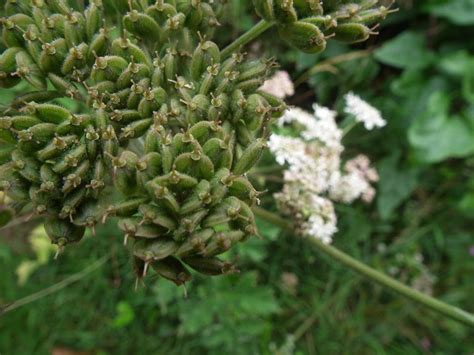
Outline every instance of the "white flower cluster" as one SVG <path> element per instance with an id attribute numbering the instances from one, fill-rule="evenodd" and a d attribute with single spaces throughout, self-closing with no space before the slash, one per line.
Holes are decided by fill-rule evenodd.
<path id="1" fill-rule="evenodd" d="M 279 98 L 283 98 L 288 97 L 294 95 L 294 85 L 287 71 L 278 71 L 269 79 L 265 81 L 263 85 L 259 89 L 275 96 Z"/>
<path id="2" fill-rule="evenodd" d="M 345 101 L 346 105 L 344 111 L 346 113 L 354 116 L 357 122 L 362 122 L 367 130 L 371 130 L 376 127 L 380 128 L 386 125 L 386 121 L 382 117 L 379 110 L 378 110 L 363 100 L 358 96 L 350 92 L 345 96 Z"/>
<path id="3" fill-rule="evenodd" d="M 346 162 L 344 169 L 345 174 L 337 173 L 335 175 L 334 180 L 331 184 L 329 192 L 331 199 L 348 204 L 360 198 L 365 202 L 370 203 L 373 199 L 375 195 L 375 190 L 370 184 L 378 181 L 378 175 L 376 170 L 370 166 L 370 160 L 364 155 L 360 155 Z"/>
<path id="4" fill-rule="evenodd" d="M 342 132 L 336 122 L 337 113 L 330 109 L 314 104 L 314 115 L 298 108 L 290 108 L 279 121 L 280 128 L 286 125 L 293 125 L 300 132 L 299 137 L 291 137 L 275 134 L 271 136 L 269 143 L 270 150 L 274 155 L 278 164 L 288 166 L 284 172 L 284 188 L 275 196 L 283 213 L 295 217 L 302 233 L 307 234 L 319 239 L 328 244 L 332 242 L 332 237 L 337 231 L 337 217 L 335 213 L 333 202 L 351 203 L 357 199 L 361 199 L 366 202 L 371 202 L 375 195 L 375 191 L 371 184 L 378 180 L 378 174 L 370 165 L 369 159 L 365 155 L 360 155 L 341 166 L 341 155 L 344 149 L 341 141 L 343 136 Z"/>

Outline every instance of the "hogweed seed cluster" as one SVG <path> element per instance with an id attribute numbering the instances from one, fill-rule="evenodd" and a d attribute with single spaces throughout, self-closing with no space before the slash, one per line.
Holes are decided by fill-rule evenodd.
<path id="1" fill-rule="evenodd" d="M 384 6 L 378 6 L 379 0 L 361 0 L 357 1 L 347 0 L 253 0 L 257 13 L 266 21 L 276 23 L 280 37 L 291 45 L 304 52 L 311 53 L 317 53 L 323 51 L 326 47 L 328 40 L 333 39 L 348 43 L 354 43 L 366 41 L 372 35 L 376 35 L 375 29 L 382 20 L 390 13 L 397 10 Z"/>
<path id="2" fill-rule="evenodd" d="M 218 45 L 212 40 L 226 1 L 172 0 L 89 0 L 7 0 L 1 21 L 4 51 L 0 57 L 0 86 L 7 88 L 28 82 L 28 90 L 2 110 L 0 121 L 1 154 L 0 159 L 0 187 L 12 201 L 10 205 L 18 213 L 33 213 L 45 217 L 45 228 L 51 240 L 61 248 L 81 240 L 86 230 L 115 216 L 127 242 L 133 238 L 132 248 L 137 276 L 145 275 L 150 265 L 160 275 L 180 285 L 190 279 L 189 267 L 205 274 L 215 275 L 233 271 L 232 265 L 223 262 L 216 257 L 257 232 L 252 207 L 258 200 L 259 194 L 245 175 L 257 162 L 266 147 L 271 123 L 285 111 L 285 104 L 282 100 L 259 89 L 274 69 L 276 63 L 272 59 L 250 60 L 241 52 L 224 57 Z M 357 1 L 349 5 L 338 1 L 325 1 L 323 6 L 309 1 L 282 1 L 274 1 L 271 21 L 285 22 L 281 17 L 282 11 L 315 18 L 305 26 L 317 27 L 315 22 L 333 16 L 332 28 L 337 20 L 374 22 L 387 12 L 381 8 L 371 10 L 375 2 Z M 256 7 L 266 19 L 270 13 L 265 4 L 257 2 Z M 308 38 L 308 33 L 299 29 L 290 31 L 292 37 Z M 58 104 L 58 99 L 68 99 L 76 109 L 70 110 Z M 329 27 L 321 24 L 323 33 Z M 345 39 L 336 33 L 335 39 Z"/>

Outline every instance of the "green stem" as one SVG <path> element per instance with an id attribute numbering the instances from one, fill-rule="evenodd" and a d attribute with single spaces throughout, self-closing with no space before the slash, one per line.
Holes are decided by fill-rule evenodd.
<path id="1" fill-rule="evenodd" d="M 411 288 L 388 276 L 362 263 L 332 246 L 323 243 L 315 238 L 308 237 L 304 239 L 318 250 L 353 270 L 386 287 L 412 300 L 433 310 L 474 328 L 474 315 L 471 314 L 461 309 L 445 303 Z M 261 218 L 282 228 L 291 231 L 295 231 L 291 224 L 279 216 L 275 214 L 259 208 L 254 208 L 255 214 Z"/>
<path id="2" fill-rule="evenodd" d="M 46 288 L 35 293 L 13 302 L 6 305 L 0 305 L 0 317 L 9 312 L 47 296 L 59 291 L 76 282 L 87 276 L 87 275 L 104 265 L 110 258 L 110 253 L 95 262 L 83 270 L 79 272 L 68 277 L 60 282 Z"/>
<path id="3" fill-rule="evenodd" d="M 367 50 L 354 51 L 347 53 L 342 54 L 338 56 L 332 57 L 317 64 L 305 72 L 296 79 L 294 83 L 295 87 L 297 87 L 307 80 L 311 75 L 321 72 L 326 71 L 332 71 L 331 69 L 335 69 L 335 65 L 365 57 L 371 54 L 372 49 L 365 49 Z"/>
<path id="4" fill-rule="evenodd" d="M 342 137 L 346 137 L 353 128 L 357 126 L 358 122 L 353 118 L 351 119 L 353 120 L 342 129 Z"/>
<path id="5" fill-rule="evenodd" d="M 7 224 L 1 227 L 0 226 L 0 231 L 9 229 L 23 224 L 35 221 L 39 217 L 35 217 L 31 218 L 31 216 L 28 216 L 24 217 L 19 217 L 13 220 Z"/>
<path id="6" fill-rule="evenodd" d="M 274 25 L 274 23 L 269 22 L 262 20 L 255 25 L 249 30 L 238 38 L 228 46 L 222 50 L 221 55 L 222 58 L 225 58 L 229 56 L 233 53 L 259 36 Z"/>

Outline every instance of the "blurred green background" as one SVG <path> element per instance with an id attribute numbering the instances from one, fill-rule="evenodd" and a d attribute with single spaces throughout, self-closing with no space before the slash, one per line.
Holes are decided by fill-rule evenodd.
<path id="1" fill-rule="evenodd" d="M 22 307 L 0 316 L 0 354 L 90 354 L 467 354 L 474 352 L 472 330 L 403 299 L 369 282 L 309 248 L 304 242 L 263 222 L 259 224 L 263 239 L 253 239 L 225 257 L 238 262 L 241 274 L 215 278 L 197 278 L 187 286 L 187 298 L 183 289 L 151 276 L 136 290 L 128 254 L 121 244 L 121 233 L 110 223 L 76 246 L 70 248 L 56 261 L 37 220 L 0 230 L 0 306 L 59 283 L 78 272 L 78 281 Z M 342 95 L 352 90 L 380 108 L 388 124 L 383 130 L 368 133 L 361 128 L 353 130 L 345 140 L 347 157 L 364 152 L 374 161 L 381 175 L 377 199 L 372 205 L 338 206 L 339 231 L 334 246 L 418 289 L 472 312 L 474 291 L 474 15 L 474 0 L 405 1 L 398 1 L 399 11 L 382 24 L 379 35 L 362 45 L 351 47 L 330 42 L 328 50 L 319 56 L 300 54 L 276 40 L 275 32 L 270 31 L 248 48 L 251 55 L 274 55 L 298 84 L 296 94 L 289 103 L 310 109 L 313 102 L 340 109 Z M 228 42 L 229 32 L 235 37 L 256 22 L 249 1 L 234 0 L 224 24 L 222 43 Z M 1 101 L 6 102 L 16 95 L 14 91 L 0 90 Z M 263 202 L 270 209 L 272 196 L 268 193 Z"/>

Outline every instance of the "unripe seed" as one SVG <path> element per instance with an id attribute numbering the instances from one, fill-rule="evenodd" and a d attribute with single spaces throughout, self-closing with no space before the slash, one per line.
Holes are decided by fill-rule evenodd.
<path id="1" fill-rule="evenodd" d="M 258 139 L 250 145 L 244 152 L 240 158 L 237 161 L 232 171 L 236 175 L 241 175 L 245 173 L 253 167 L 257 163 L 267 146 L 265 140 L 261 139 Z"/>
<path id="2" fill-rule="evenodd" d="M 71 168 L 77 167 L 81 161 L 86 155 L 87 151 L 86 150 L 86 146 L 83 144 L 79 144 L 78 146 L 69 152 L 64 155 L 62 160 L 53 165 L 53 171 L 59 174 L 62 174 Z"/>
<path id="3" fill-rule="evenodd" d="M 99 31 L 101 23 L 101 19 L 102 15 L 101 10 L 97 4 L 91 3 L 85 11 L 85 30 L 88 40 L 92 40 L 94 35 Z"/>
<path id="4" fill-rule="evenodd" d="M 193 269 L 205 275 L 211 276 L 215 276 L 238 272 L 233 265 L 227 262 L 222 261 L 216 257 L 211 258 L 199 257 L 189 257 L 184 259 L 183 258 L 183 262 L 188 265 Z"/>
<path id="5" fill-rule="evenodd" d="M 362 42 L 368 39 L 370 35 L 375 33 L 371 31 L 368 27 L 362 24 L 356 23 L 346 23 L 338 25 L 335 29 L 335 39 L 343 42 L 350 43 L 355 43 Z"/>
<path id="6" fill-rule="evenodd" d="M 274 0 L 253 0 L 253 3 L 255 7 L 258 14 L 264 19 L 269 22 L 271 22 L 275 20 L 274 7 Z"/>
<path id="7" fill-rule="evenodd" d="M 127 31 L 133 33 L 139 37 L 148 39 L 152 41 L 159 41 L 163 31 L 156 21 L 153 18 L 146 14 L 140 13 L 135 10 L 133 10 L 123 17 L 123 24 Z"/>
<path id="8" fill-rule="evenodd" d="M 152 223 L 165 228 L 171 231 L 175 229 L 177 225 L 175 221 L 166 211 L 166 210 L 157 206 L 148 204 L 143 204 L 139 206 L 139 210 L 143 217 L 143 222 L 148 223 Z"/>
<path id="9" fill-rule="evenodd" d="M 298 17 L 298 16 L 295 9 L 293 5 L 293 0 L 273 0 L 274 4 L 274 8 L 275 16 L 278 21 L 282 23 L 291 23 L 297 21 Z"/>
<path id="10" fill-rule="evenodd" d="M 322 51 L 326 48 L 326 40 L 324 35 L 318 27 L 308 22 L 299 21 L 294 23 L 279 27 L 280 36 L 291 45 L 306 53 L 318 53 Z"/>
<path id="11" fill-rule="evenodd" d="M 121 202 L 109 207 L 106 211 L 104 217 L 104 221 L 108 216 L 121 217 L 130 217 L 134 215 L 139 207 L 148 202 L 148 198 L 143 198 L 134 198 Z"/>
<path id="12" fill-rule="evenodd" d="M 58 216 L 61 219 L 65 219 L 69 218 L 69 220 L 73 221 L 73 215 L 76 213 L 77 209 L 84 200 L 86 193 L 85 189 L 77 189 L 67 196 L 64 200 L 63 206 Z"/>
<path id="13" fill-rule="evenodd" d="M 40 69 L 29 55 L 29 54 L 24 51 L 20 51 L 15 55 L 17 70 L 11 75 L 16 75 L 24 79 L 36 88 L 42 90 L 46 90 L 46 80 L 41 76 Z"/>
<path id="14" fill-rule="evenodd" d="M 48 235 L 52 241 L 52 243 L 57 244 L 62 247 L 70 243 L 77 242 L 81 240 L 84 234 L 85 229 L 83 227 L 79 227 L 75 226 L 69 222 L 63 220 L 53 219 L 49 219 L 44 222 L 45 229 Z"/>
<path id="15" fill-rule="evenodd" d="M 181 206 L 180 211 L 180 215 L 186 215 L 193 212 L 207 204 L 211 203 L 211 187 L 210 183 L 206 180 L 201 180 L 194 190 L 192 194 L 185 200 Z"/>
<path id="16" fill-rule="evenodd" d="M 182 263 L 177 259 L 170 256 L 162 260 L 156 261 L 151 264 L 153 268 L 160 276 L 173 282 L 178 286 L 182 285 L 192 279 L 192 277 L 190 273 Z"/>
<path id="17" fill-rule="evenodd" d="M 28 137 L 27 139 L 31 140 L 37 143 L 42 144 L 48 143 L 56 134 L 56 125 L 49 123 L 41 123 L 31 127 L 26 130 L 17 132 L 20 140 L 24 137 Z"/>

